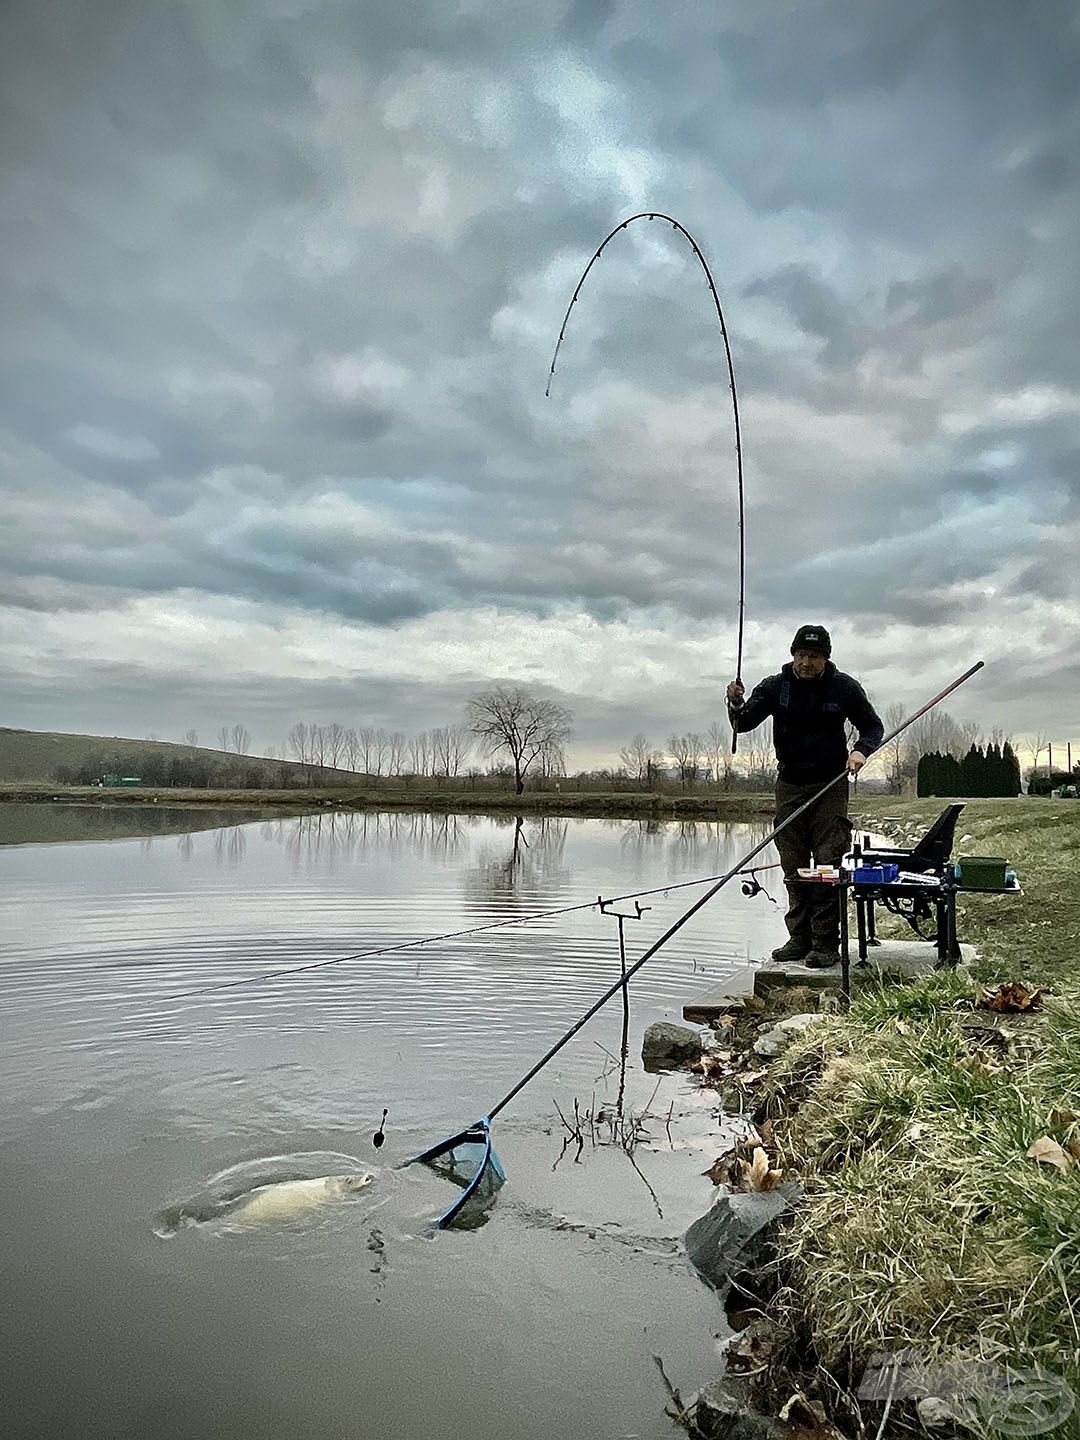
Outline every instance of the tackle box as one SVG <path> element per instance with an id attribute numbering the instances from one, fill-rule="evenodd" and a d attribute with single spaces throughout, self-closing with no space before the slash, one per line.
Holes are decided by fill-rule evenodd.
<path id="1" fill-rule="evenodd" d="M 961 885 L 971 888 L 999 889 L 1005 887 L 1007 862 L 1004 858 L 994 857 L 960 856 L 956 863 L 957 877 Z"/>
<path id="2" fill-rule="evenodd" d="M 858 884 L 884 884 L 895 882 L 899 873 L 899 865 L 895 863 L 883 863 L 875 865 L 860 865 L 855 868 L 852 875 L 853 883 Z"/>

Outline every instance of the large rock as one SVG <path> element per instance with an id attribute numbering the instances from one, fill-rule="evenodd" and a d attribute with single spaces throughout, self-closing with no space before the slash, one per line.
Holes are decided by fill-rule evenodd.
<path id="1" fill-rule="evenodd" d="M 700 1440 L 785 1440 L 790 1433 L 780 1422 L 760 1414 L 750 1407 L 746 1387 L 736 1380 L 725 1378 L 712 1383 L 697 1394 L 689 1405 L 690 1434 Z"/>
<path id="2" fill-rule="evenodd" d="M 679 1068 L 699 1060 L 702 1054 L 702 1040 L 699 1032 L 686 1027 L 666 1022 L 659 1022 L 649 1026 L 644 1035 L 642 1053 L 643 1067 L 648 1071 Z"/>
<path id="3" fill-rule="evenodd" d="M 800 1200 L 802 1192 L 797 1186 L 785 1184 L 770 1192 L 722 1193 L 709 1210 L 689 1227 L 683 1238 L 689 1261 L 706 1282 L 721 1291 L 726 1291 L 733 1277 L 741 1271 L 753 1268 L 763 1253 L 763 1231 L 782 1214 Z"/>

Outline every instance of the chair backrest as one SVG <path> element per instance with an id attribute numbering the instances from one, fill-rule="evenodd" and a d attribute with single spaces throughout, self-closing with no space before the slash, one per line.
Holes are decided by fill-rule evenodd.
<path id="1" fill-rule="evenodd" d="M 866 842 L 869 837 L 864 837 L 862 856 L 865 863 L 897 862 L 904 869 L 922 873 L 942 870 L 951 854 L 957 820 L 964 807 L 963 803 L 955 803 L 947 807 L 913 848 L 907 850 L 889 846 L 871 847 Z"/>
<path id="2" fill-rule="evenodd" d="M 964 807 L 962 803 L 948 805 L 911 852 L 911 859 L 913 868 L 924 865 L 938 867 L 943 866 L 950 857 L 953 845 L 957 820 Z"/>

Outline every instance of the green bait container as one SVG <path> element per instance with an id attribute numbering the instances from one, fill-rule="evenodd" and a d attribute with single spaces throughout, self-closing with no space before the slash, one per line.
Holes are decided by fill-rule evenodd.
<path id="1" fill-rule="evenodd" d="M 1005 888 L 1007 863 L 1004 858 L 992 857 L 960 856 L 956 866 L 960 883 L 967 887 L 992 889 Z"/>

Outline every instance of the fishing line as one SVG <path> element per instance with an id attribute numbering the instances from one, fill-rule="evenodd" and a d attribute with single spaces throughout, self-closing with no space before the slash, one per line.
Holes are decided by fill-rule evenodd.
<path id="1" fill-rule="evenodd" d="M 538 911 L 525 915 L 425 937 L 420 939 L 367 950 L 295 967 L 290 967 L 180 992 L 167 998 L 172 1001 L 204 995 L 270 980 L 311 972 L 354 961 L 417 948 L 449 940 L 460 939 L 503 928 L 521 925 L 597 908 L 599 901 L 593 900 L 554 909 Z M 714 882 L 720 876 L 712 875 L 612 897 L 603 903 L 610 904 L 650 897 Z M 737 872 L 753 875 L 762 870 L 778 868 L 778 863 Z"/>
<path id="2" fill-rule="evenodd" d="M 742 684 L 742 671 L 745 593 L 745 549 L 744 484 L 740 420 L 734 367 L 727 329 L 716 285 L 708 264 L 696 240 L 680 222 L 663 212 L 640 212 L 624 220 L 609 233 L 593 255 L 578 281 L 564 316 L 551 362 L 544 396 L 549 396 L 559 354 L 573 307 L 578 299 L 586 278 L 610 241 L 631 224 L 640 219 L 659 219 L 668 223 L 687 240 L 705 275 L 714 304 L 722 335 L 728 371 L 733 414 L 738 496 L 739 560 L 739 593 L 736 678 Z M 732 731 L 732 754 L 737 751 L 737 732 Z"/>

